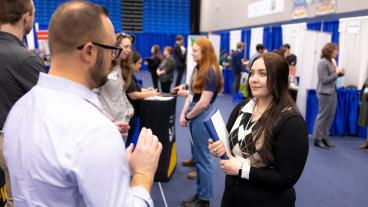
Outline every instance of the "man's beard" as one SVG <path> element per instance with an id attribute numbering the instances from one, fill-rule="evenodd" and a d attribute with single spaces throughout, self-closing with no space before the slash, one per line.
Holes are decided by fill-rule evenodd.
<path id="1" fill-rule="evenodd" d="M 105 61 L 103 57 L 102 52 L 103 51 L 99 50 L 98 51 L 96 62 L 94 66 L 90 69 L 90 76 L 92 81 L 94 85 L 94 88 L 98 88 L 102 86 L 107 82 L 108 78 L 107 79 L 108 74 L 105 74 L 104 65 L 105 65 Z M 110 64 L 110 70 L 108 71 L 111 71 L 111 66 Z"/>

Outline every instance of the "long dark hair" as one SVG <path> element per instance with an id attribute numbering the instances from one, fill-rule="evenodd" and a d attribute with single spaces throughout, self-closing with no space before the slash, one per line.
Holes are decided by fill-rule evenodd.
<path id="1" fill-rule="evenodd" d="M 266 67 L 267 73 L 267 87 L 269 92 L 272 97 L 271 103 L 266 110 L 262 115 L 255 126 L 253 134 L 254 139 L 254 143 L 258 143 L 263 137 L 263 146 L 257 151 L 262 160 L 265 164 L 269 164 L 274 161 L 273 150 L 273 146 L 276 141 L 274 137 L 273 130 L 274 125 L 280 117 L 281 112 L 286 108 L 292 107 L 291 108 L 297 111 L 296 106 L 289 93 L 288 89 L 288 85 L 289 67 L 287 62 L 284 58 L 274 52 L 262 54 L 255 59 L 255 60 L 263 58 Z M 250 88 L 249 81 L 248 78 L 247 89 L 250 97 L 254 97 Z"/>
<path id="2" fill-rule="evenodd" d="M 122 75 L 124 82 L 124 88 L 126 89 L 130 84 L 132 75 L 134 70 L 132 58 L 132 55 L 129 55 L 125 60 L 123 59 L 119 62 L 113 62 L 114 65 L 120 65 Z M 119 34 L 116 35 L 117 41 L 117 45 L 120 45 L 123 40 L 127 38 L 128 39 L 132 42 L 133 40 L 131 36 L 119 33 Z"/>
<path id="3" fill-rule="evenodd" d="M 156 44 L 157 45 L 153 45 L 152 48 L 153 49 L 152 58 L 157 57 L 161 60 L 162 60 L 162 55 L 160 50 L 160 46 Z"/>

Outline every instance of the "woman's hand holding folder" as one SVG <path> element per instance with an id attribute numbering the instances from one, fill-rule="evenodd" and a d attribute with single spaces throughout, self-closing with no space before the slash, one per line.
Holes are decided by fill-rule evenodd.
<path id="1" fill-rule="evenodd" d="M 210 153 L 214 156 L 219 158 L 223 156 L 226 152 L 225 147 L 222 141 L 220 140 L 219 140 L 215 142 L 211 139 L 208 139 L 208 147 L 210 151 Z"/>

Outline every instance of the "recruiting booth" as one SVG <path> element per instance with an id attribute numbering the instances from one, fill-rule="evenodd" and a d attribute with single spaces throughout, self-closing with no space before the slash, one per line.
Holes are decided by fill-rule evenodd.
<path id="1" fill-rule="evenodd" d="M 140 127 L 144 127 L 152 129 L 153 134 L 157 136 L 163 147 L 158 166 L 155 176 L 154 180 L 157 181 L 168 182 L 175 169 L 177 160 L 176 157 L 175 127 L 175 123 L 176 103 L 176 97 L 171 96 L 169 97 L 153 97 L 140 101 Z"/>

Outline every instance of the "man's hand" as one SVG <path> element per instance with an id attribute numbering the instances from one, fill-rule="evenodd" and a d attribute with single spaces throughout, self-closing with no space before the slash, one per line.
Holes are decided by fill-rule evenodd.
<path id="1" fill-rule="evenodd" d="M 150 192 L 153 181 L 154 175 L 156 171 L 160 155 L 162 150 L 162 146 L 157 137 L 153 135 L 151 129 L 142 128 L 141 132 L 139 136 L 137 145 L 133 152 L 133 145 L 129 146 L 126 152 L 126 156 L 128 160 L 129 165 L 132 172 L 132 176 L 131 186 L 140 186 L 145 188 Z"/>

